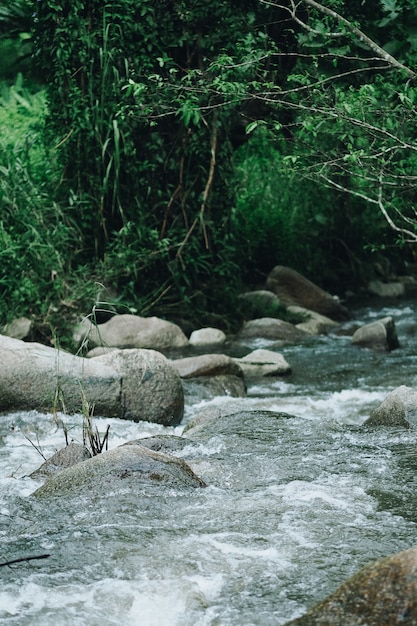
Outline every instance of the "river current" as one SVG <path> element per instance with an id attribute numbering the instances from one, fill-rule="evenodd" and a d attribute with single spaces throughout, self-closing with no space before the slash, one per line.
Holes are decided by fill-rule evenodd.
<path id="1" fill-rule="evenodd" d="M 332 334 L 311 339 L 304 345 L 279 348 L 292 367 L 293 375 L 280 379 L 265 379 L 249 385 L 247 398 L 210 397 L 191 382 L 186 384 L 186 413 L 182 424 L 175 428 L 116 420 L 95 418 L 100 432 L 110 423 L 110 448 L 129 440 L 161 433 L 181 435 L 185 424 L 202 409 L 214 406 L 284 412 L 289 416 L 276 421 L 273 428 L 212 435 L 188 445 L 179 454 L 209 486 L 188 491 L 165 490 L 157 493 L 120 493 L 99 497 L 39 501 L 29 496 L 42 483 L 27 476 L 43 462 L 39 449 L 47 458 L 65 444 L 63 433 L 52 416 L 31 412 L 0 415 L 0 561 L 45 554 L 50 557 L 0 568 L 0 623 L 23 626 L 121 626 L 222 626 L 281 625 L 305 612 L 366 563 L 417 544 L 417 460 L 416 429 L 366 429 L 361 426 L 370 413 L 392 390 L 402 384 L 417 388 L 417 323 L 414 301 L 403 301 L 388 305 L 354 310 L 357 325 L 392 314 L 401 346 L 391 353 L 378 353 L 352 346 L 349 335 Z M 71 438 L 81 441 L 82 416 L 63 416 Z M 272 347 L 268 342 L 257 342 L 255 347 Z"/>

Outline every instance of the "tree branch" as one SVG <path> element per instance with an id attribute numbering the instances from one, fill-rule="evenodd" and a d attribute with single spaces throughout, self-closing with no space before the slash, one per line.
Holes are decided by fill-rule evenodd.
<path id="1" fill-rule="evenodd" d="M 309 6 L 314 8 L 321 13 L 331 17 L 339 23 L 344 25 L 348 31 L 355 35 L 360 41 L 375 53 L 378 57 L 382 59 L 390 65 L 405 72 L 411 79 L 416 79 L 417 75 L 412 69 L 404 65 L 387 52 L 380 46 L 352 23 L 341 15 L 335 11 L 314 0 L 299 0 Z M 269 0 L 258 0 L 262 4 L 287 10 L 295 21 L 312 32 L 314 32 L 314 30 L 297 18 L 295 14 L 296 8 L 293 0 L 290 0 L 293 10 L 276 2 Z M 328 33 L 328 36 L 339 36 L 339 33 Z"/>

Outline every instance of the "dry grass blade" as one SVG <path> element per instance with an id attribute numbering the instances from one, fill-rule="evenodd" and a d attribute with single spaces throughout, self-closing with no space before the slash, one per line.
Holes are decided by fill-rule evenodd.
<path id="1" fill-rule="evenodd" d="M 96 426 L 95 428 L 93 424 L 92 410 L 90 413 L 84 416 L 83 427 L 83 443 L 85 446 L 88 445 L 93 456 L 100 454 L 105 447 L 106 451 L 108 448 L 108 441 L 109 435 L 110 425 L 107 426 L 105 433 L 101 436 Z"/>

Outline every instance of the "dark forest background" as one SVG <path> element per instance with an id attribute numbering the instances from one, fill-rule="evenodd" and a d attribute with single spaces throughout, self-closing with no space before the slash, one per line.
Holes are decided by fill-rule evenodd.
<path id="1" fill-rule="evenodd" d="M 77 316 L 102 308 L 232 328 L 240 315 L 237 295 L 245 289 L 261 286 L 275 264 L 289 265 L 323 287 L 343 297 L 347 290 L 358 291 L 378 270 L 404 272 L 415 262 L 417 153 L 416 101 L 417 3 L 411 0 L 301 0 L 227 0 L 209 3 L 205 0 L 120 0 L 114 3 L 95 0 L 3 0 L 0 5 L 0 318 L 3 323 L 23 314 L 39 321 L 51 335 L 61 335 Z"/>

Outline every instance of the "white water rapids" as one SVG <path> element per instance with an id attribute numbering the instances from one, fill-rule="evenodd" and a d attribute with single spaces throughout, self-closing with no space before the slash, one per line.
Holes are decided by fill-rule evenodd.
<path id="1" fill-rule="evenodd" d="M 48 553 L 51 557 L 0 568 L 0 624 L 25 626 L 222 626 L 281 625 L 306 611 L 367 562 L 417 544 L 417 461 L 416 430 L 391 429 L 367 430 L 360 427 L 368 415 L 394 388 L 402 384 L 417 388 L 417 322 L 412 301 L 377 310 L 364 309 L 356 312 L 361 323 L 391 314 L 394 318 L 401 347 L 388 355 L 353 347 L 348 336 L 319 337 L 304 345 L 279 349 L 293 368 L 293 375 L 284 379 L 266 379 L 250 386 L 247 398 L 208 397 L 191 384 L 187 388 L 185 420 L 181 426 L 167 429 L 157 425 L 96 418 L 100 433 L 110 424 L 110 448 L 129 440 L 160 433 L 181 435 L 184 424 L 203 408 L 215 405 L 284 412 L 292 416 L 278 421 L 271 430 L 214 435 L 188 445 L 179 454 L 210 486 L 185 492 L 166 490 L 159 494 L 109 494 L 108 498 L 76 498 L 66 501 L 39 502 L 29 496 L 42 483 L 26 477 L 44 461 L 33 444 L 48 457 L 65 444 L 63 433 L 51 416 L 30 412 L 0 416 L 0 561 Z M 72 438 L 81 441 L 81 416 L 63 416 Z"/>

